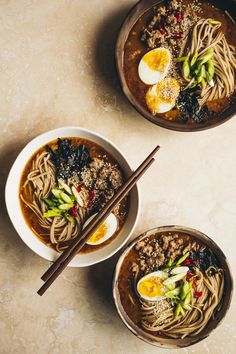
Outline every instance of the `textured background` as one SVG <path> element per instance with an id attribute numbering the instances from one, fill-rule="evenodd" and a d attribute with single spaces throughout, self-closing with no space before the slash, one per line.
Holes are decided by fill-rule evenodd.
<path id="1" fill-rule="evenodd" d="M 111 298 L 111 279 L 117 256 L 99 265 L 84 269 L 67 269 L 44 297 L 40 298 L 35 292 L 41 284 L 40 277 L 49 264 L 25 246 L 11 225 L 4 206 L 4 185 L 10 167 L 20 150 L 30 139 L 47 130 L 66 125 L 76 125 L 92 129 L 104 135 L 116 143 L 126 155 L 132 165 L 136 166 L 157 143 L 162 147 L 156 163 L 141 181 L 142 207 L 141 217 L 132 238 L 151 227 L 170 224 L 184 225 L 197 228 L 212 237 L 222 248 L 227 255 L 233 271 L 236 270 L 235 246 L 236 214 L 236 155 L 235 148 L 236 122 L 235 118 L 220 127 L 200 133 L 178 133 L 165 130 L 151 124 L 134 111 L 121 93 L 116 76 L 113 57 L 114 43 L 117 31 L 127 11 L 136 1 L 130 0 L 107 0 L 79 1 L 67 0 L 14 1 L 0 0 L 0 127 L 1 131 L 0 148 L 1 197 L 0 220 L 0 354 L 18 353 L 59 354 L 85 353 L 94 354 L 111 353 L 118 354 L 165 353 L 169 352 L 145 344 L 130 333 L 118 317 Z M 236 302 L 234 298 L 230 311 L 222 324 L 208 339 L 188 349 L 173 351 L 177 354 L 189 353 L 234 354 L 236 344 Z"/>

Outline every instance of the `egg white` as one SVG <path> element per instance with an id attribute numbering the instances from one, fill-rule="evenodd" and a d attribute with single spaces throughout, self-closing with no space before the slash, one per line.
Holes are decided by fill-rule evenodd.
<path id="1" fill-rule="evenodd" d="M 106 224 L 107 229 L 104 237 L 100 239 L 100 240 L 96 242 L 92 242 L 88 240 L 86 243 L 90 245 L 98 245 L 104 242 L 114 235 L 114 234 L 116 231 L 118 226 L 118 222 L 116 217 L 112 212 L 102 224 Z M 84 228 L 86 227 L 97 214 L 94 214 L 86 221 L 83 227 Z"/>
<path id="2" fill-rule="evenodd" d="M 138 73 L 140 78 L 145 84 L 149 85 L 153 85 L 159 82 L 164 79 L 168 72 L 170 66 L 171 60 L 170 52 L 169 55 L 169 60 L 165 67 L 163 72 L 159 72 L 161 71 L 151 69 L 148 65 L 143 59 L 144 57 L 147 53 L 141 58 L 138 68 Z M 164 49 L 169 52 L 168 49 L 164 48 L 156 48 L 149 52 L 148 53 L 156 51 L 158 49 L 164 50 L 162 49 Z"/>
<path id="3" fill-rule="evenodd" d="M 175 106 L 175 102 L 169 103 L 165 103 L 160 101 L 158 104 L 157 108 L 156 113 L 164 113 L 169 111 Z"/>

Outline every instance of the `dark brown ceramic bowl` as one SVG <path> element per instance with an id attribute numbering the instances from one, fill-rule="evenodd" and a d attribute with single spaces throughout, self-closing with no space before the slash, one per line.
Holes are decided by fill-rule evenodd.
<path id="1" fill-rule="evenodd" d="M 134 25 L 141 16 L 155 5 L 160 6 L 163 2 L 163 0 L 141 0 L 130 10 L 120 30 L 117 40 L 115 52 L 117 70 L 124 94 L 136 110 L 144 117 L 153 123 L 162 127 L 165 128 L 177 131 L 187 131 L 185 132 L 199 131 L 215 127 L 225 122 L 231 118 L 236 114 L 236 102 L 234 102 L 224 111 L 204 123 L 188 124 L 163 119 L 157 116 L 153 116 L 150 112 L 141 105 L 131 92 L 126 81 L 123 68 L 124 62 L 124 47 L 129 34 Z M 225 10 L 236 20 L 236 0 L 210 0 L 206 2 L 212 3 L 217 7 Z"/>
<path id="2" fill-rule="evenodd" d="M 119 315 L 124 323 L 132 333 L 133 333 L 139 338 L 155 346 L 174 349 L 175 348 L 183 348 L 194 344 L 206 338 L 218 326 L 225 316 L 230 306 L 233 289 L 233 281 L 227 260 L 224 254 L 216 243 L 206 235 L 194 229 L 186 227 L 176 226 L 164 226 L 152 229 L 144 233 L 134 240 L 125 250 L 120 257 L 116 267 L 113 282 L 113 297 Z M 131 321 L 122 305 L 118 285 L 118 281 L 120 274 L 120 269 L 130 250 L 135 246 L 137 242 L 153 234 L 161 235 L 164 232 L 182 232 L 187 234 L 200 241 L 211 249 L 215 255 L 222 269 L 224 269 L 225 275 L 225 284 L 223 296 L 223 302 L 221 307 L 215 315 L 214 320 L 212 317 L 204 329 L 200 333 L 193 337 L 186 337 L 183 339 L 178 339 L 164 338 L 160 336 L 155 336 L 144 331 Z"/>

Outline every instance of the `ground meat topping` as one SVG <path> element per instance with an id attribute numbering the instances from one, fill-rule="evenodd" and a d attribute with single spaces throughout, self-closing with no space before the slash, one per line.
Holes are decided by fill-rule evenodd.
<path id="1" fill-rule="evenodd" d="M 153 17 L 150 22 L 147 26 L 143 31 L 141 38 L 142 41 L 146 42 L 147 46 L 151 49 L 162 46 L 174 46 L 176 51 L 180 49 L 184 41 L 186 36 L 190 29 L 195 23 L 199 18 L 198 14 L 202 11 L 196 0 L 194 0 L 188 5 L 182 4 L 181 0 L 173 0 L 171 1 L 166 1 L 166 6 L 163 6 L 154 8 L 154 13 Z"/>
<path id="2" fill-rule="evenodd" d="M 153 251 L 153 247 L 151 245 L 147 245 L 143 248 L 143 252 L 145 256 L 146 254 L 149 258 L 150 257 Z"/>
<path id="3" fill-rule="evenodd" d="M 144 247 L 146 243 L 144 242 L 146 241 L 141 240 L 143 241 L 140 241 L 136 244 L 135 249 L 138 251 Z"/>
<path id="4" fill-rule="evenodd" d="M 81 178 L 84 184 L 89 190 L 93 192 L 92 211 L 96 212 L 100 210 L 114 194 L 117 189 L 122 185 L 123 181 L 122 174 L 117 165 L 105 161 L 99 158 L 94 158 L 90 164 L 84 167 L 81 173 Z"/>
<path id="5" fill-rule="evenodd" d="M 119 170 L 115 169 L 114 168 L 111 172 L 110 177 L 109 175 L 109 180 L 113 188 L 116 189 L 120 187 L 122 183 L 122 179 L 121 172 Z"/>
<path id="6" fill-rule="evenodd" d="M 187 235 L 184 240 L 176 233 L 164 233 L 163 235 L 156 237 L 152 239 L 147 238 L 139 241 L 134 248 L 138 255 L 137 262 L 133 263 L 131 269 L 135 274 L 139 269 L 143 275 L 157 270 L 162 267 L 166 266 L 169 260 L 174 260 L 187 252 L 191 248 L 191 244 L 189 242 L 189 238 Z"/>

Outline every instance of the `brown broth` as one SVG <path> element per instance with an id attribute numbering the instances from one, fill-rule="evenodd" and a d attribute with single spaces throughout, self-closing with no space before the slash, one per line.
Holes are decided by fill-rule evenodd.
<path id="1" fill-rule="evenodd" d="M 124 66 L 123 68 L 127 84 L 131 92 L 140 104 L 149 112 L 149 110 L 146 104 L 145 96 L 149 86 L 145 85 L 140 79 L 138 73 L 138 65 L 143 55 L 149 51 L 145 43 L 140 40 L 141 33 L 150 21 L 154 14 L 153 8 L 143 14 L 132 28 L 126 42 L 124 50 Z M 229 43 L 235 45 L 236 41 L 236 26 L 224 12 L 223 10 L 215 7 L 210 3 L 199 1 L 202 11 L 202 13 L 198 15 L 204 18 L 214 18 L 222 23 L 221 29 Z M 216 113 L 220 113 L 227 109 L 232 102 L 236 100 L 235 93 L 229 98 L 223 98 L 206 103 L 209 109 L 213 114 L 208 119 L 215 118 Z M 177 108 L 175 108 L 165 113 L 155 114 L 160 118 L 172 121 L 180 121 L 179 118 L 181 114 Z M 196 124 L 195 120 L 189 120 L 186 124 Z M 189 0 L 182 0 L 182 4 L 188 4 Z"/>
<path id="2" fill-rule="evenodd" d="M 117 237 L 121 230 L 127 218 L 129 209 L 129 196 L 127 196 L 118 204 L 118 210 L 116 216 L 118 220 L 118 226 L 116 231 L 113 236 L 104 242 L 98 245 L 91 245 L 85 244 L 80 253 L 87 253 L 95 251 L 109 244 Z M 28 206 L 24 204 L 20 197 L 19 197 L 22 213 L 26 222 L 29 227 L 40 240 L 41 241 L 48 246 L 56 250 L 55 245 L 52 244 L 48 235 L 45 234 L 45 229 L 39 225 L 37 217 Z M 91 158 L 99 157 L 113 165 L 117 165 L 120 171 L 124 174 L 120 166 L 110 153 L 109 153 L 103 148 L 97 144 L 91 141 L 86 139 L 69 137 L 72 142 L 72 144 L 77 145 L 84 144 L 89 150 Z M 25 195 L 23 187 L 27 176 L 31 169 L 33 160 L 37 154 L 45 150 L 45 146 L 43 146 L 34 153 L 27 163 L 22 173 L 20 183 L 19 191 L 19 195 L 22 194 L 27 200 L 29 196 Z M 47 145 L 54 149 L 57 145 L 57 139 L 47 144 Z M 69 245 L 70 241 L 62 243 L 64 245 Z"/>

